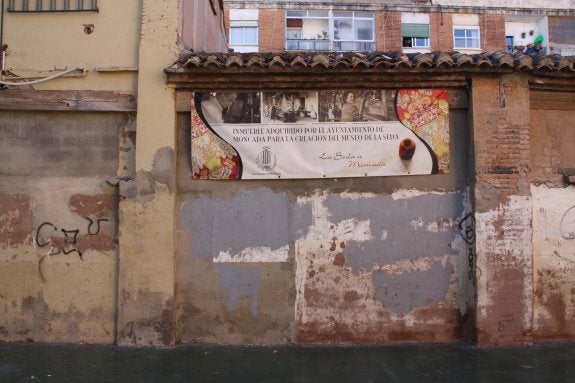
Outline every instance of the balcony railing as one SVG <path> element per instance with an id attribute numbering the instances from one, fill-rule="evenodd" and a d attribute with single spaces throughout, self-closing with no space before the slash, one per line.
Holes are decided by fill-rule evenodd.
<path id="1" fill-rule="evenodd" d="M 375 51 L 375 42 L 355 41 L 332 41 L 324 39 L 286 39 L 286 50 L 314 50 L 359 51 Z"/>
<path id="2" fill-rule="evenodd" d="M 286 49 L 289 50 L 330 50 L 330 41 L 323 39 L 286 39 Z"/>

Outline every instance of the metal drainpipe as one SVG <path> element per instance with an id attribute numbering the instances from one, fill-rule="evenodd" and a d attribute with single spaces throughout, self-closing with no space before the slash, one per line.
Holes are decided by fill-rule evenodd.
<path id="1" fill-rule="evenodd" d="M 2 81 L 4 80 L 5 68 L 5 60 L 7 45 L 5 47 L 4 42 L 4 11 L 5 1 L 1 0 L 0 17 L 0 38 L 1 60 L 1 72 L 0 77 Z"/>

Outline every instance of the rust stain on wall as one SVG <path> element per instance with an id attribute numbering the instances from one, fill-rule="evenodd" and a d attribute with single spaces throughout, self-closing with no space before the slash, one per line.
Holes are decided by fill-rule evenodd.
<path id="1" fill-rule="evenodd" d="M 575 304 L 575 288 L 571 288 L 571 296 L 565 296 L 562 292 L 562 285 L 566 282 L 564 276 L 559 274 L 553 270 L 544 269 L 538 271 L 538 283 L 535 290 L 535 296 L 540 305 L 539 311 L 544 312 L 545 315 L 542 314 L 535 318 L 537 325 L 537 331 L 535 335 L 539 339 L 568 339 L 575 335 L 575 323 L 569 314 L 568 307 Z"/>
<path id="2" fill-rule="evenodd" d="M 550 188 L 546 186 L 531 187 L 533 198 L 533 249 L 534 287 L 534 338 L 538 340 L 562 340 L 575 338 L 575 191 L 575 187 Z"/>
<path id="3" fill-rule="evenodd" d="M 511 196 L 495 210 L 476 214 L 477 231 L 476 235 L 477 263 L 477 284 L 478 296 L 477 339 L 481 345 L 503 345 L 526 344 L 532 342 L 533 322 L 533 310 L 532 306 L 533 294 L 531 250 L 532 246 L 532 202 L 530 197 Z"/>
<path id="4" fill-rule="evenodd" d="M 103 218 L 110 217 L 117 210 L 118 202 L 118 195 L 88 195 L 78 194 L 70 196 L 70 208 L 72 212 L 85 217 L 88 216 L 94 216 L 98 218 Z"/>
<path id="5" fill-rule="evenodd" d="M 8 194 L 0 193 L 0 245 L 8 247 L 15 247 L 19 245 L 23 245 L 30 241 L 30 234 L 32 231 L 32 221 L 31 202 L 30 197 L 22 194 Z"/>
<path id="6" fill-rule="evenodd" d="M 505 345 L 514 344 L 519 337 L 524 336 L 526 337 L 531 335 L 531 329 L 528 327 L 530 323 L 525 323 L 525 285 L 524 287 L 525 270 L 521 267 L 513 268 L 503 263 L 498 263 L 491 265 L 494 270 L 490 279 L 487 293 L 493 303 L 483 308 L 482 320 L 477 334 L 479 342 L 484 345 Z"/>

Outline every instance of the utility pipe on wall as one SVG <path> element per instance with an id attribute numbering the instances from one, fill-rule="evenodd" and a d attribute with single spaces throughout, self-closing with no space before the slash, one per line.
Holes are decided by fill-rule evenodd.
<path id="1" fill-rule="evenodd" d="M 5 1 L 3 0 L 1 1 L 0 16 L 0 38 L 1 60 L 1 70 L 0 79 L 4 81 L 5 65 L 5 60 L 7 45 L 4 45 L 4 11 Z"/>

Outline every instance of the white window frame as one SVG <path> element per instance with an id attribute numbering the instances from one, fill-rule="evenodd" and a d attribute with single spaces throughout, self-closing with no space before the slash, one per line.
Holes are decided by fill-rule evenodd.
<path id="1" fill-rule="evenodd" d="M 237 52 L 257 52 L 259 47 L 259 12 L 256 10 L 238 10 L 234 9 L 230 11 L 229 32 L 228 39 L 230 48 Z M 246 30 L 249 29 L 255 29 L 255 41 L 246 41 Z M 233 31 L 236 31 L 241 30 L 241 42 L 232 42 L 232 35 Z"/>
<path id="2" fill-rule="evenodd" d="M 430 38 L 426 37 L 408 37 L 411 39 L 411 46 L 407 47 L 403 45 L 404 50 L 406 48 L 430 48 Z M 418 40 L 422 40 L 425 42 L 421 45 L 418 45 Z M 402 37 L 402 39 L 404 39 L 409 38 L 407 37 Z"/>
<path id="3" fill-rule="evenodd" d="M 259 34 L 258 27 L 256 26 L 230 26 L 230 35 L 229 37 L 230 41 L 230 45 L 235 45 L 233 46 L 242 45 L 258 45 L 259 43 Z M 242 41 L 240 42 L 233 42 L 232 39 L 232 30 L 238 30 L 241 29 L 242 31 L 241 35 L 242 37 Z M 254 29 L 255 31 L 255 41 L 247 41 L 246 38 L 246 29 Z"/>
<path id="4" fill-rule="evenodd" d="M 463 25 L 453 25 L 453 45 L 454 49 L 467 50 L 481 50 L 480 30 L 479 26 Z M 455 37 L 456 30 L 462 30 L 466 31 L 466 36 L 462 37 L 459 36 Z M 465 46 L 456 46 L 456 39 L 465 39 Z M 477 31 L 477 37 L 467 36 L 467 31 Z M 474 41 L 477 40 L 477 47 L 469 46 L 469 41 Z"/>

